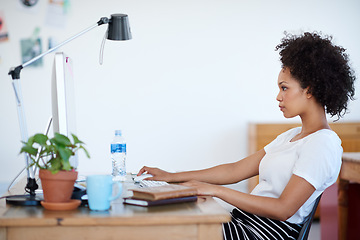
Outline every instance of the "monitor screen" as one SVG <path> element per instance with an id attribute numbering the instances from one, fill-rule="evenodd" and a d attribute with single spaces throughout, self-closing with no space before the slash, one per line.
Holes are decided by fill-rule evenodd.
<path id="1" fill-rule="evenodd" d="M 65 135 L 72 139 L 71 134 L 76 134 L 75 100 L 74 89 L 74 80 L 72 63 L 71 59 L 62 52 L 59 52 L 55 54 L 53 66 L 51 86 L 52 104 L 52 109 L 53 129 L 54 133 L 57 132 Z M 77 169 L 78 163 L 78 156 L 76 155 L 70 158 L 70 162 L 73 167 Z"/>

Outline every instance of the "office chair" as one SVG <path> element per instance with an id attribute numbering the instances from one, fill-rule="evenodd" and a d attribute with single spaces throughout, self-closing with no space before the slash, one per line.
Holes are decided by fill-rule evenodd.
<path id="1" fill-rule="evenodd" d="M 298 238 L 296 239 L 299 240 L 307 240 L 310 230 L 311 225 L 313 221 L 313 218 L 320 200 L 322 193 L 316 200 L 313 208 L 311 212 L 308 216 L 307 219 L 304 224 L 301 230 Z"/>

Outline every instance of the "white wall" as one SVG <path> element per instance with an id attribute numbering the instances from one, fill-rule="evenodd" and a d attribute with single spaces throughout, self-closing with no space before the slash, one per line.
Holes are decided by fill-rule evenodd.
<path id="1" fill-rule="evenodd" d="M 14 94 L 10 79 L 7 75 L 9 68 L 21 64 L 20 39 L 30 37 L 35 27 L 40 27 L 44 51 L 48 37 L 53 36 L 60 42 L 97 22 L 101 17 L 116 13 L 128 13 L 134 39 L 126 42 L 107 42 L 105 47 L 104 64 L 100 67 L 98 58 L 101 41 L 107 26 L 99 27 L 61 48 L 74 62 L 78 136 L 85 142 L 92 156 L 90 160 L 81 155 L 79 173 L 96 172 L 110 173 L 111 165 L 108 147 L 115 129 L 122 128 L 128 141 L 128 169 L 135 172 L 143 165 L 158 166 L 172 171 L 203 168 L 226 162 L 235 161 L 247 155 L 247 124 L 251 122 L 265 122 L 298 121 L 284 119 L 275 99 L 277 92 L 276 83 L 280 65 L 275 47 L 283 36 L 283 30 L 297 33 L 301 30 L 311 31 L 316 30 L 333 35 L 336 43 L 347 48 L 355 70 L 360 73 L 360 2 L 356 0 L 318 1 L 309 0 L 294 1 L 184 0 L 161 1 L 135 0 L 71 1 L 71 10 L 66 28 L 62 29 L 49 26 L 45 22 L 48 1 L 39 1 L 38 13 L 27 13 L 18 8 L 18 1 L 0 0 L 0 8 L 4 13 L 10 38 L 8 42 L 0 43 L 0 139 L 0 182 L 9 182 L 24 165 L 23 157 L 18 154 L 20 147 L 20 134 Z M 51 112 L 50 97 L 50 82 L 53 54 L 44 57 L 44 66 L 40 68 L 24 68 L 21 74 L 21 79 L 29 133 L 43 132 Z M 360 121 L 360 103 L 358 99 L 350 105 L 350 112 L 342 121 Z M 358 81 L 355 90 L 360 90 Z"/>

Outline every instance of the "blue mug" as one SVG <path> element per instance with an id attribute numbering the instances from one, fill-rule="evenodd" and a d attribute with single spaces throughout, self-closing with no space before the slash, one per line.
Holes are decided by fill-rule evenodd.
<path id="1" fill-rule="evenodd" d="M 120 182 L 115 182 L 112 180 L 112 176 L 108 175 L 89 175 L 86 179 L 88 202 L 89 206 L 91 210 L 100 211 L 107 211 L 110 207 L 110 202 L 120 197 L 122 190 L 122 186 Z M 118 188 L 118 192 L 116 196 L 112 196 L 113 188 L 114 183 Z"/>

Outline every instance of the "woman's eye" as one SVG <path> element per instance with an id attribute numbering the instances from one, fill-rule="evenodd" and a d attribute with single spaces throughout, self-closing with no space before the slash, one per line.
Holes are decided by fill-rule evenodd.
<path id="1" fill-rule="evenodd" d="M 287 87 L 283 86 L 280 88 L 284 91 L 288 90 L 287 89 Z"/>

